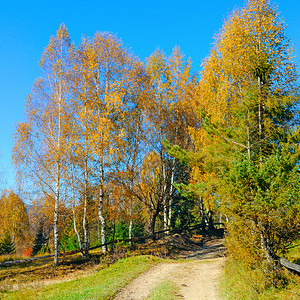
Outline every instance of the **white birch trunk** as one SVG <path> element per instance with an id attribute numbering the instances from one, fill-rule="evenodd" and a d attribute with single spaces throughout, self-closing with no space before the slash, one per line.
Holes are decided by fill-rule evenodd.
<path id="1" fill-rule="evenodd" d="M 258 122 L 259 138 L 259 159 L 261 165 L 262 163 L 262 150 L 263 132 L 263 104 L 261 99 L 262 85 L 263 84 L 261 74 L 258 74 L 257 79 L 258 88 L 259 96 L 258 118 Z M 259 53 L 261 46 L 261 41 L 259 40 L 257 51 Z"/>
<path id="2" fill-rule="evenodd" d="M 103 215 L 103 211 L 104 193 L 103 187 L 104 177 L 103 163 L 101 160 L 100 165 L 100 186 L 99 197 L 98 214 L 101 226 L 101 237 L 102 251 L 104 254 L 107 250 L 107 249 L 106 245 L 104 245 L 106 242 L 106 223 L 105 219 Z"/>
<path id="3" fill-rule="evenodd" d="M 167 233 L 167 231 L 166 231 L 168 227 L 167 226 L 168 221 L 167 218 L 167 199 L 164 200 L 163 212 L 164 224 L 165 236 Z"/>
<path id="4" fill-rule="evenodd" d="M 89 240 L 87 224 L 87 200 L 88 194 L 87 196 L 88 191 L 87 188 L 88 180 L 88 176 L 87 171 L 88 173 L 87 166 L 87 157 L 85 160 L 85 164 L 84 181 L 84 201 L 83 222 L 84 240 L 84 249 L 85 255 L 88 255 L 89 253 Z"/>
<path id="5" fill-rule="evenodd" d="M 58 264 L 59 244 L 58 237 L 58 209 L 59 205 L 60 189 L 59 191 L 60 177 L 59 179 L 60 166 L 58 162 L 57 165 L 57 176 L 55 192 L 55 198 L 54 217 L 54 262 L 54 266 L 57 266 Z"/>
<path id="6" fill-rule="evenodd" d="M 132 243 L 132 228 L 133 224 L 132 217 L 132 199 L 130 199 L 130 208 L 129 212 L 130 216 L 128 217 L 130 217 L 129 228 L 129 240 L 130 238 L 129 244 L 131 247 Z"/>
<path id="7" fill-rule="evenodd" d="M 258 119 L 259 125 L 258 123 L 259 131 L 259 147 L 260 163 L 262 163 L 262 149 L 263 131 L 263 111 L 261 99 L 259 101 Z M 258 77 L 258 85 L 259 93 L 261 93 L 261 79 L 259 75 Z M 259 96 L 261 96 L 260 94 Z"/>
<path id="8" fill-rule="evenodd" d="M 170 185 L 169 197 L 168 210 L 168 215 L 167 226 L 169 230 L 171 226 L 172 210 L 172 202 L 173 198 L 172 197 L 174 190 L 174 185 L 173 187 L 174 182 L 175 172 L 175 158 L 173 158 L 172 167 L 172 171 Z"/>
<path id="9" fill-rule="evenodd" d="M 73 169 L 73 164 L 71 164 L 71 169 L 72 187 L 72 201 L 73 219 L 73 225 L 75 233 L 77 237 L 78 242 L 80 250 L 81 252 L 82 250 L 82 245 L 80 235 L 77 229 L 76 220 L 75 200 L 74 184 Z"/>
<path id="10" fill-rule="evenodd" d="M 62 92 L 62 88 L 61 77 L 59 81 L 58 102 L 58 125 L 57 142 L 57 146 L 56 153 L 57 157 L 56 166 L 56 177 L 55 196 L 54 217 L 54 260 L 53 265 L 56 266 L 58 265 L 59 243 L 58 236 L 58 214 L 60 195 L 60 169 L 61 167 L 60 154 L 61 142 L 60 144 L 61 136 L 61 110 Z"/>
<path id="11" fill-rule="evenodd" d="M 272 264 L 274 260 L 272 258 L 270 254 L 269 248 L 267 242 L 266 238 L 264 236 L 263 231 L 262 229 L 260 233 L 261 243 L 261 248 L 264 254 L 265 258 L 268 263 Z"/>
<path id="12" fill-rule="evenodd" d="M 200 201 L 200 209 L 202 217 L 201 223 L 203 226 L 207 226 L 208 225 L 206 216 L 204 208 L 203 200 L 201 196 Z"/>
<path id="13" fill-rule="evenodd" d="M 162 163 L 163 182 L 162 194 L 163 200 L 163 210 L 164 228 L 165 232 L 168 229 L 167 224 L 168 223 L 167 216 L 167 199 L 166 195 L 167 187 L 166 168 L 165 164 L 162 153 L 161 155 Z M 164 233 L 167 234 L 167 232 Z"/>
<path id="14" fill-rule="evenodd" d="M 249 118 L 251 117 L 249 117 L 250 113 L 248 109 L 247 118 L 247 150 L 249 161 L 251 158 L 251 152 L 250 145 L 251 147 L 250 140 L 250 122 Z"/>

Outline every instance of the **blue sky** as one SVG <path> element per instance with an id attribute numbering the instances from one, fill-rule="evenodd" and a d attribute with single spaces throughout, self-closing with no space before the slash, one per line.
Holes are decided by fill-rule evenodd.
<path id="1" fill-rule="evenodd" d="M 13 144 L 13 134 L 16 123 L 23 121 L 25 99 L 34 81 L 39 75 L 39 59 L 51 36 L 55 34 L 60 24 L 64 23 L 68 29 L 73 41 L 78 44 L 82 36 L 92 36 L 98 31 L 109 31 L 114 33 L 143 60 L 155 51 L 159 47 L 168 55 L 175 46 L 179 46 L 186 56 L 191 58 L 195 72 L 199 70 L 201 62 L 208 54 L 213 42 L 213 36 L 221 27 L 225 18 L 234 8 L 243 6 L 246 1 L 228 0 L 203 1 L 199 0 L 171 1 L 156 0 L 152 1 L 71 1 L 16 1 L 1 1 L 0 6 L 0 101 L 1 107 L 0 114 L 0 170 L 5 171 L 6 188 L 14 188 L 14 173 L 11 161 L 11 152 Z M 300 0 L 277 0 L 278 10 L 284 18 L 288 26 L 286 33 L 295 45 L 296 55 L 295 61 L 300 66 Z"/>

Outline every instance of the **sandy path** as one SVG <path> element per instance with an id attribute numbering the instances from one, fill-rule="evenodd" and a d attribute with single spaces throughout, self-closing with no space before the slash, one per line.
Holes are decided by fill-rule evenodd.
<path id="1" fill-rule="evenodd" d="M 184 262 L 164 263 L 160 264 L 154 267 L 149 271 L 143 274 L 134 280 L 118 294 L 114 299 L 117 300 L 130 300 L 145 299 L 149 296 L 151 292 L 161 281 L 166 280 L 174 282 L 180 289 L 178 299 L 196 300 L 197 299 L 207 299 L 212 300 L 217 299 L 221 299 L 218 295 L 218 279 L 221 273 L 224 260 L 223 255 L 224 251 L 222 243 L 216 243 L 204 247 L 197 251 L 185 253 L 182 257 L 190 259 Z M 217 258 L 209 258 L 211 257 L 219 257 Z"/>
<path id="2" fill-rule="evenodd" d="M 184 263 L 183 270 L 181 271 L 180 278 L 177 282 L 180 282 L 180 286 L 181 290 L 180 294 L 183 296 L 183 299 L 195 300 L 198 299 L 205 299 L 214 300 L 221 299 L 218 294 L 218 280 L 222 270 L 222 263 L 225 258 L 219 258 L 211 261 L 196 262 Z"/>

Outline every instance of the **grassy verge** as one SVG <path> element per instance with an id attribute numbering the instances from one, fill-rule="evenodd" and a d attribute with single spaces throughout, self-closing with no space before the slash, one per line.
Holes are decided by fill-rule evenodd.
<path id="1" fill-rule="evenodd" d="M 101 270 L 92 275 L 67 282 L 58 283 L 37 289 L 29 289 L 11 292 L 7 291 L 0 292 L 0 298 L 3 299 L 70 299 L 108 299 L 114 295 L 119 289 L 129 283 L 134 278 L 140 274 L 150 269 L 154 265 L 160 262 L 160 259 L 152 256 L 137 256 L 135 257 L 125 258 L 107 268 Z"/>
<path id="2" fill-rule="evenodd" d="M 287 285 L 280 289 L 273 286 L 267 285 L 263 272 L 259 269 L 250 269 L 241 263 L 228 260 L 226 264 L 221 282 L 221 288 L 223 299 L 233 299 L 237 300 L 241 299 L 246 300 L 251 299 L 264 300 L 283 299 L 290 300 L 295 299 L 300 299 L 300 292 L 299 288 L 300 284 L 300 277 L 292 274 L 287 271 L 284 273 L 288 283 Z"/>
<path id="3" fill-rule="evenodd" d="M 174 283 L 171 281 L 163 281 L 153 289 L 148 299 L 149 300 L 174 300 L 178 299 L 180 290 L 178 286 Z"/>

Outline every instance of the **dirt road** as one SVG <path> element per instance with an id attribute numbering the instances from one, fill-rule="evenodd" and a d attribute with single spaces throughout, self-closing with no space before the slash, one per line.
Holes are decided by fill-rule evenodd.
<path id="1" fill-rule="evenodd" d="M 208 300 L 220 299 L 218 288 L 218 279 L 221 273 L 224 260 L 224 253 L 225 249 L 221 240 L 216 240 L 195 251 L 186 251 L 181 254 L 181 258 L 187 259 L 179 262 L 163 263 L 154 267 L 149 271 L 143 274 L 134 280 L 117 295 L 114 299 L 117 300 L 127 300 L 146 299 L 157 285 L 166 280 L 175 283 L 180 290 L 177 295 L 179 299 L 195 300 L 198 299 L 210 299 Z"/>

